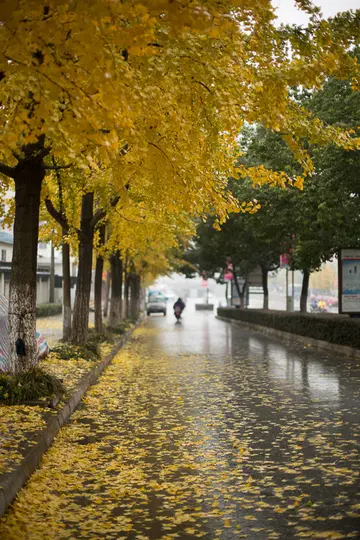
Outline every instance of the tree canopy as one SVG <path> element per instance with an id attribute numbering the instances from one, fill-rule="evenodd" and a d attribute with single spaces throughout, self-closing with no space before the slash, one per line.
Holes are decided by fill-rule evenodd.
<path id="1" fill-rule="evenodd" d="M 199 0 L 189 3 L 184 0 L 137 0 L 118 2 L 111 0 L 4 0 L 0 5 L 0 149 L 1 197 L 15 183 L 13 274 L 10 289 L 10 340 L 13 344 L 22 327 L 29 346 L 29 357 L 34 358 L 36 250 L 41 199 L 56 200 L 60 192 L 54 175 L 63 167 L 67 171 L 62 193 L 67 206 L 62 213 L 79 242 L 79 261 L 86 250 L 86 264 L 81 264 L 85 294 L 79 302 L 83 307 L 82 327 L 86 322 L 85 310 L 95 228 L 105 221 L 111 222 L 111 246 L 129 251 L 138 251 L 152 261 L 149 246 L 163 244 L 165 251 L 176 244 L 178 236 L 191 230 L 191 219 L 210 214 L 215 216 L 215 226 L 225 222 L 231 212 L 240 212 L 241 203 L 227 187 L 229 178 L 245 177 L 257 184 L 302 186 L 304 177 L 314 172 L 314 166 L 308 146 L 331 143 L 342 149 L 359 148 L 359 138 L 344 125 L 325 122 L 292 96 L 291 88 L 319 89 L 329 76 L 350 80 L 353 88 L 359 88 L 358 59 L 350 52 L 359 37 L 359 11 L 341 14 L 325 21 L 310 0 L 297 0 L 297 5 L 311 16 L 308 27 L 276 26 L 275 12 L 270 0 Z M 257 123 L 280 134 L 299 164 L 296 175 L 239 160 L 238 134 L 248 123 Z M 13 366 L 18 360 L 12 349 Z M 149 227 L 146 234 L 140 224 Z M 25 251 L 29 262 L 23 262 Z M 250 211 L 255 205 L 244 206 Z"/>

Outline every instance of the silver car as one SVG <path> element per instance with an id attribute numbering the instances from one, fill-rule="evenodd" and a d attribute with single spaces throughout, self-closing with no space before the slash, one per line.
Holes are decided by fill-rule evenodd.
<path id="1" fill-rule="evenodd" d="M 163 313 L 165 317 L 167 308 L 165 298 L 156 297 L 154 298 L 150 298 L 148 302 L 146 308 L 148 317 L 151 313 Z"/>

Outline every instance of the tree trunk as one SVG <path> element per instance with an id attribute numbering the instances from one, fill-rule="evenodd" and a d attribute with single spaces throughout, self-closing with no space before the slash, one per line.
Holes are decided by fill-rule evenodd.
<path id="1" fill-rule="evenodd" d="M 240 288 L 237 277 L 236 272 L 235 266 L 233 263 L 233 271 L 234 281 L 237 292 L 239 296 L 240 302 L 240 308 L 243 309 L 244 309 L 244 304 L 245 300 L 244 295 L 246 287 L 246 279 L 242 290 Z"/>
<path id="2" fill-rule="evenodd" d="M 86 344 L 88 332 L 89 310 L 89 305 L 91 286 L 92 258 L 93 246 L 93 227 L 92 223 L 93 215 L 94 192 L 83 195 L 82 199 L 81 224 L 79 238 L 79 260 L 75 299 L 72 332 L 72 342 L 82 346 Z"/>
<path id="3" fill-rule="evenodd" d="M 70 247 L 66 240 L 66 236 L 67 232 L 63 227 L 62 232 L 62 237 L 63 241 L 62 246 L 62 252 L 63 288 L 63 340 L 68 341 L 71 339 L 71 316 L 72 318 L 71 309 L 71 286 L 70 263 Z"/>
<path id="4" fill-rule="evenodd" d="M 52 240 L 51 243 L 51 253 L 50 274 L 50 288 L 49 299 L 49 303 L 54 303 L 55 301 L 55 251 L 54 246 Z"/>
<path id="5" fill-rule="evenodd" d="M 36 280 L 40 198 L 42 182 L 45 175 L 45 171 L 42 160 L 33 160 L 29 159 L 20 161 L 17 167 L 17 174 L 15 180 L 15 212 L 13 253 L 9 300 L 9 371 L 13 374 L 30 369 L 36 365 L 37 356 L 36 331 Z M 25 356 L 18 356 L 16 349 L 17 338 L 22 338 L 25 343 Z"/>
<path id="6" fill-rule="evenodd" d="M 98 256 L 96 261 L 95 280 L 95 328 L 96 332 L 101 333 L 103 332 L 102 311 L 102 278 L 103 274 L 104 260 L 102 256 Z M 99 230 L 100 236 L 100 246 L 104 245 L 105 237 L 105 225 L 102 225 Z"/>
<path id="7" fill-rule="evenodd" d="M 310 274 L 309 270 L 303 270 L 303 277 L 301 294 L 300 301 L 300 312 L 306 313 L 307 309 L 307 303 L 309 284 Z"/>
<path id="8" fill-rule="evenodd" d="M 136 274 L 134 277 L 134 284 L 135 304 L 135 316 L 138 317 L 140 312 L 140 305 L 141 285 L 141 280 L 140 276 Z"/>
<path id="9" fill-rule="evenodd" d="M 263 297 L 263 309 L 268 311 L 269 307 L 269 301 L 268 280 L 268 271 L 265 267 L 261 266 L 262 276 Z"/>
<path id="10" fill-rule="evenodd" d="M 104 298 L 104 303 L 103 316 L 106 317 L 107 317 L 108 313 L 109 303 L 110 281 L 111 283 L 111 271 L 108 271 L 106 277 L 105 287 Z"/>
<path id="11" fill-rule="evenodd" d="M 130 301 L 130 311 L 131 317 L 137 317 L 138 313 L 137 302 L 137 278 L 136 274 L 132 273 L 129 276 Z"/>
<path id="12" fill-rule="evenodd" d="M 120 322 L 121 314 L 122 286 L 122 276 L 123 270 L 122 265 L 122 261 L 119 254 L 112 254 L 110 258 L 111 270 L 111 279 L 112 283 L 111 292 L 111 299 L 109 319 L 109 326 L 114 327 Z"/>
<path id="13" fill-rule="evenodd" d="M 126 271 L 124 277 L 124 302 L 123 306 L 124 308 L 124 316 L 125 318 L 129 317 L 130 313 L 129 304 L 129 295 L 130 279 L 129 275 Z"/>

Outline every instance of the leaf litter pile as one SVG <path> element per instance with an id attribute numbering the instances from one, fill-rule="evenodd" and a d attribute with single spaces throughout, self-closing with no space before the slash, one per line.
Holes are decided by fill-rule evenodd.
<path id="1" fill-rule="evenodd" d="M 0 475 L 11 471 L 23 458 L 23 452 L 27 446 L 32 444 L 32 440 L 37 433 L 46 427 L 46 417 L 52 414 L 56 415 L 63 404 L 60 403 L 54 410 L 46 409 L 39 406 L 17 405 L 0 404 Z M 68 395 L 77 385 L 83 376 L 88 373 L 94 363 L 81 359 L 71 359 L 65 360 L 59 359 L 55 353 L 51 353 L 48 357 L 40 363 L 41 367 L 48 372 L 60 378 L 64 383 Z"/>
<path id="2" fill-rule="evenodd" d="M 35 436 L 46 427 L 47 419 L 52 415 L 56 415 L 63 405 L 61 401 L 58 406 L 52 410 L 38 406 L 20 405 L 8 405 L 1 403 L 0 408 L 0 475 L 10 472 L 22 461 L 24 453 L 28 447 L 33 445 Z M 63 381 L 66 391 L 64 398 L 68 397 L 75 389 L 83 377 L 87 374 L 96 363 L 95 359 L 86 359 L 79 357 L 60 358 L 56 352 L 51 352 L 45 359 L 41 360 L 39 366 L 48 373 L 54 375 Z M 104 358 L 111 350 L 113 345 L 106 342 L 99 346 L 100 359 Z"/>
<path id="3" fill-rule="evenodd" d="M 1 540 L 26 540 L 89 538 L 103 539 L 208 538 L 290 539 L 295 538 L 326 539 L 359 538 L 360 499 L 356 497 L 359 480 L 359 430 L 353 421 L 354 410 L 316 403 L 302 390 L 275 379 L 269 379 L 266 363 L 255 362 L 241 350 L 235 356 L 181 355 L 153 354 L 150 344 L 158 338 L 154 329 L 144 327 L 136 330 L 133 339 L 117 356 L 98 381 L 89 391 L 68 425 L 64 427 L 42 463 L 0 524 Z"/>

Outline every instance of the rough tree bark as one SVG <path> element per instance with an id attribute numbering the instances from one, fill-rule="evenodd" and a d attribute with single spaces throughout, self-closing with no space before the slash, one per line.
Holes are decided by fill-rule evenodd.
<path id="1" fill-rule="evenodd" d="M 132 273 L 131 278 L 131 313 L 133 317 L 138 317 L 140 309 L 140 278 L 136 273 Z"/>
<path id="2" fill-rule="evenodd" d="M 36 365 L 36 280 L 40 198 L 42 181 L 45 175 L 45 171 L 41 165 L 33 166 L 29 163 L 15 179 L 15 213 L 13 254 L 9 301 L 9 334 L 10 372 L 15 373 L 28 370 Z M 25 341 L 26 356 L 17 356 L 15 343 L 19 337 Z"/>
<path id="3" fill-rule="evenodd" d="M 62 227 L 62 262 L 63 280 L 62 284 L 63 288 L 63 340 L 69 341 L 71 337 L 71 320 L 72 316 L 71 307 L 71 286 L 70 263 L 70 247 L 66 240 L 66 237 L 69 231 L 69 225 L 66 216 L 63 197 L 63 187 L 59 171 L 56 167 L 56 163 L 53 156 L 53 163 L 56 170 L 56 175 L 58 187 L 59 201 L 59 211 L 57 211 L 49 198 L 48 197 L 45 201 L 46 206 L 49 213 Z"/>
<path id="4" fill-rule="evenodd" d="M 302 287 L 300 301 L 300 312 L 306 313 L 307 309 L 307 302 L 309 286 L 310 273 L 309 270 L 303 270 L 303 274 Z"/>
<path id="5" fill-rule="evenodd" d="M 123 309 L 124 317 L 126 318 L 130 316 L 129 301 L 130 284 L 130 280 L 128 272 L 125 271 L 124 276 L 124 296 Z"/>
<path id="6" fill-rule="evenodd" d="M 268 270 L 265 266 L 261 266 L 262 277 L 263 297 L 263 309 L 268 311 L 269 307 L 269 300 L 268 279 Z"/>
<path id="7" fill-rule="evenodd" d="M 104 303 L 103 316 L 106 317 L 107 317 L 108 313 L 109 305 L 110 281 L 111 283 L 111 273 L 112 272 L 108 271 L 106 277 L 105 287 L 104 298 Z"/>
<path id="8" fill-rule="evenodd" d="M 109 318 L 109 326 L 114 327 L 120 322 L 121 318 L 122 291 L 123 279 L 123 272 L 122 261 L 118 253 L 111 255 L 110 259 L 111 269 L 111 279 L 112 283 L 111 292 L 110 311 Z"/>
<path id="9" fill-rule="evenodd" d="M 237 292 L 239 296 L 240 302 L 240 308 L 243 309 L 244 309 L 245 303 L 245 296 L 246 284 L 246 280 L 245 280 L 242 288 L 240 288 L 237 277 L 236 268 L 235 270 L 235 266 L 233 263 L 233 271 L 234 281 Z"/>
<path id="10" fill-rule="evenodd" d="M 82 346 L 86 344 L 88 331 L 89 309 L 89 305 L 91 286 L 92 257 L 93 251 L 93 240 L 95 227 L 106 215 L 105 209 L 100 209 L 94 214 L 93 208 L 94 204 L 94 192 L 85 194 L 82 198 L 81 221 L 80 228 L 77 232 L 79 240 L 79 260 L 76 291 L 74 307 L 73 320 L 71 331 L 71 342 Z M 69 226 L 63 214 L 55 210 L 50 200 L 46 199 L 46 205 L 49 212 L 64 228 Z M 110 205 L 115 207 L 119 199 L 119 195 L 111 200 Z"/>
<path id="11" fill-rule="evenodd" d="M 23 147 L 21 155 L 17 156 L 18 164 L 14 167 L 9 167 L 4 164 L 0 164 L 0 173 L 14 179 L 15 183 L 15 210 L 13 254 L 9 301 L 9 360 L 8 371 L 13 374 L 31 369 L 36 363 L 36 277 L 40 198 L 42 183 L 46 173 L 44 159 L 51 150 L 45 147 L 45 137 L 41 136 L 36 143 L 29 144 Z M 20 337 L 25 343 L 25 355 L 17 356 L 16 343 Z"/>
<path id="12" fill-rule="evenodd" d="M 95 328 L 96 332 L 101 333 L 103 332 L 102 309 L 102 280 L 104 264 L 104 260 L 102 256 L 98 255 L 96 260 L 95 279 Z M 105 225 L 102 225 L 99 230 L 100 236 L 100 245 L 102 246 L 105 241 Z"/>
<path id="13" fill-rule="evenodd" d="M 93 220 L 94 216 L 93 210 L 94 200 L 94 192 L 84 194 L 82 198 L 81 217 L 81 222 L 79 234 L 79 259 L 75 298 L 71 342 L 82 346 L 86 344 L 88 332 L 89 310 L 89 305 L 91 286 L 92 261 L 94 228 Z"/>

